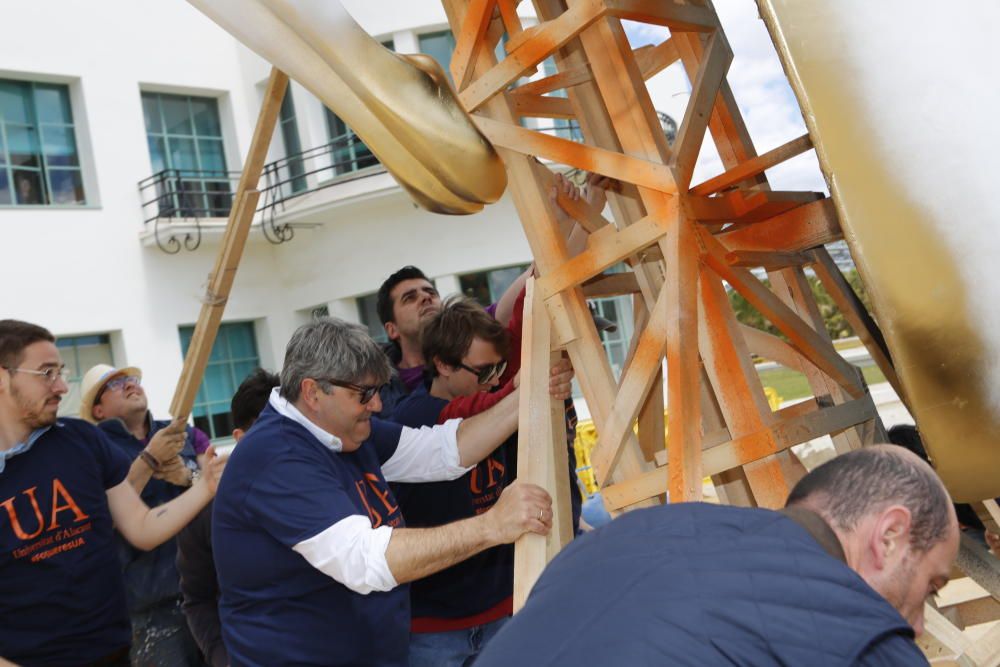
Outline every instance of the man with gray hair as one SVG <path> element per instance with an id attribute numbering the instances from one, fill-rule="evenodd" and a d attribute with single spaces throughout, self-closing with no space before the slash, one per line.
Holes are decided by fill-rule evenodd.
<path id="1" fill-rule="evenodd" d="M 381 408 L 378 390 L 391 377 L 388 360 L 362 327 L 328 318 L 299 327 L 287 346 L 280 387 L 275 389 L 259 419 L 234 450 L 214 508 L 212 540 L 220 582 L 223 637 L 233 665 L 406 665 L 410 618 L 408 582 L 441 570 L 495 545 L 510 543 L 528 531 L 546 535 L 552 523 L 551 500 L 543 489 L 527 484 L 513 483 L 487 513 L 434 528 L 408 529 L 386 481 L 427 482 L 459 478 L 504 441 L 517 427 L 517 391 L 480 416 L 415 430 L 371 417 Z"/>
<path id="2" fill-rule="evenodd" d="M 912 638 L 922 632 L 924 600 L 945 584 L 958 550 L 959 528 L 948 494 L 932 469 L 913 454 L 894 446 L 876 446 L 846 453 L 812 471 L 795 486 L 782 512 L 685 502 L 635 511 L 575 540 L 554 559 L 539 578 L 524 608 L 500 631 L 476 662 L 477 667 L 524 664 L 716 665 L 721 664 L 839 666 L 928 664 Z"/>

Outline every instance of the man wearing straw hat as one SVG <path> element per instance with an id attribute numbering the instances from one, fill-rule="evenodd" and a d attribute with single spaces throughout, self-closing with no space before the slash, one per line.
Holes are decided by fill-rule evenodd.
<path id="1" fill-rule="evenodd" d="M 153 419 L 142 383 L 142 370 L 136 367 L 116 368 L 103 363 L 89 369 L 83 378 L 80 417 L 96 424 L 132 462 L 128 479 L 148 506 L 157 507 L 180 495 L 199 473 L 197 456 L 209 447 L 209 438 L 200 430 L 187 426 L 183 418 L 172 421 Z M 176 541 L 172 538 L 152 551 L 140 551 L 119 536 L 118 551 L 122 562 L 132 626 L 132 660 L 136 664 L 202 665 L 199 651 L 181 611 L 181 594 L 176 566 Z"/>

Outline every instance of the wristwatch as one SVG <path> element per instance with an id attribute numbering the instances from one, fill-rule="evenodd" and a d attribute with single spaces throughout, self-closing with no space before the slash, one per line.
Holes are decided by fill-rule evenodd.
<path id="1" fill-rule="evenodd" d="M 144 449 L 140 453 L 139 455 L 142 461 L 148 465 L 154 473 L 159 472 L 160 468 L 160 463 L 151 453 Z"/>

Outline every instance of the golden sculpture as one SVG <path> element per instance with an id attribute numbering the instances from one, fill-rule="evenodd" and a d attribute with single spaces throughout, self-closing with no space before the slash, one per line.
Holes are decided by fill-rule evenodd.
<path id="1" fill-rule="evenodd" d="M 367 35 L 338 2 L 290 0 L 189 0 L 192 4 L 253 50 L 306 87 L 347 123 L 418 204 L 432 212 L 469 215 L 500 198 L 506 186 L 506 173 L 498 155 L 467 117 L 439 64 L 427 55 L 397 55 Z"/>

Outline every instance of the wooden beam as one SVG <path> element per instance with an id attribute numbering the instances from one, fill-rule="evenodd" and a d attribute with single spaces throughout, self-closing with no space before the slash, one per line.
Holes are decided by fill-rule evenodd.
<path id="1" fill-rule="evenodd" d="M 707 250 L 705 257 L 707 264 L 788 337 L 793 347 L 811 361 L 814 365 L 847 390 L 850 395 L 856 398 L 865 394 L 855 368 L 842 359 L 829 341 L 825 340 L 747 270 L 730 266 L 725 260 L 725 252 L 720 243 L 705 232 L 701 232 L 701 238 Z"/>
<path id="2" fill-rule="evenodd" d="M 785 252 L 745 251 L 728 251 L 726 255 L 726 261 L 732 266 L 748 268 L 762 267 L 767 269 L 784 268 L 790 266 L 799 266 L 810 263 L 810 259 L 801 253 Z"/>
<path id="3" fill-rule="evenodd" d="M 473 64 L 478 57 L 478 51 L 482 47 L 487 30 L 496 8 L 496 0 L 470 0 L 466 7 L 466 11 L 461 30 L 456 36 L 456 44 L 450 63 L 450 68 L 456 89 L 460 91 L 466 88 L 473 75 Z"/>
<path id="4" fill-rule="evenodd" d="M 720 31 L 710 36 L 706 48 L 707 54 L 702 61 L 692 87 L 692 93 L 674 144 L 674 158 L 675 176 L 678 180 L 678 187 L 683 190 L 687 190 L 703 143 L 713 108 L 732 58 L 732 53 Z"/>
<path id="5" fill-rule="evenodd" d="M 609 225 L 590 235 L 587 244 L 587 248 L 560 266 L 539 279 L 538 289 L 546 300 L 569 288 L 580 284 L 656 242 L 667 233 L 669 226 L 666 220 L 648 218 L 621 230 Z"/>
<path id="6" fill-rule="evenodd" d="M 519 33 L 523 30 L 520 18 L 517 13 L 517 6 L 521 0 L 497 0 L 498 7 L 500 16 L 508 35 L 513 36 Z"/>
<path id="7" fill-rule="evenodd" d="M 530 38 L 523 42 L 502 61 L 483 73 L 464 90 L 459 93 L 459 97 L 466 110 L 471 113 L 501 92 L 511 83 L 528 71 L 533 69 L 553 52 L 603 15 L 605 8 L 600 0 L 581 0 L 557 18 L 543 23 L 533 32 Z"/>
<path id="8" fill-rule="evenodd" d="M 206 290 L 201 309 L 185 358 L 180 378 L 170 406 L 170 414 L 176 418 L 190 415 L 222 318 L 250 230 L 260 194 L 257 188 L 270 142 L 276 126 L 288 82 L 288 76 L 276 68 L 272 68 L 246 160 L 234 197 L 227 225 Z"/>
<path id="9" fill-rule="evenodd" d="M 542 301 L 535 289 L 534 278 L 529 278 L 526 289 L 522 344 L 522 380 L 520 389 L 517 476 L 520 481 L 544 487 L 553 497 L 553 525 L 548 537 L 528 532 L 515 542 L 514 584 L 514 611 L 521 609 L 535 582 L 550 559 L 572 537 L 566 455 L 565 418 L 562 402 L 553 401 L 548 391 L 551 342 L 549 317 Z"/>
<path id="10" fill-rule="evenodd" d="M 669 38 L 654 47 L 643 47 L 633 51 L 636 62 L 640 70 L 642 78 L 647 81 L 661 71 L 679 60 L 679 55 L 673 38 Z"/>
<path id="11" fill-rule="evenodd" d="M 832 198 L 826 198 L 815 202 L 805 204 L 768 220 L 734 231 L 720 233 L 716 238 L 731 251 L 767 251 L 800 252 L 821 245 L 842 239 L 843 237 Z"/>
<path id="12" fill-rule="evenodd" d="M 741 163 L 737 166 L 692 188 L 690 192 L 692 195 L 707 196 L 738 184 L 769 169 L 809 150 L 813 147 L 810 135 L 806 134 L 764 154 Z"/>
<path id="13" fill-rule="evenodd" d="M 528 117 L 571 119 L 575 117 L 574 111 L 568 99 L 559 97 L 534 96 L 520 95 L 511 97 L 511 103 L 514 110 L 519 116 Z"/>
<path id="14" fill-rule="evenodd" d="M 557 163 L 570 165 L 589 172 L 595 172 L 614 179 L 636 184 L 670 195 L 675 194 L 677 190 L 671 170 L 665 165 L 553 136 L 480 116 L 473 116 L 474 122 L 492 144 L 527 155 L 549 159 Z"/>
<path id="15" fill-rule="evenodd" d="M 605 298 L 640 293 L 640 288 L 634 273 L 628 271 L 620 273 L 600 274 L 583 283 L 583 289 L 585 296 L 589 299 Z"/>
<path id="16" fill-rule="evenodd" d="M 664 26 L 676 31 L 712 32 L 720 26 L 713 10 L 691 4 L 683 4 L 670 0 L 605 0 L 609 15 L 624 19 Z"/>

